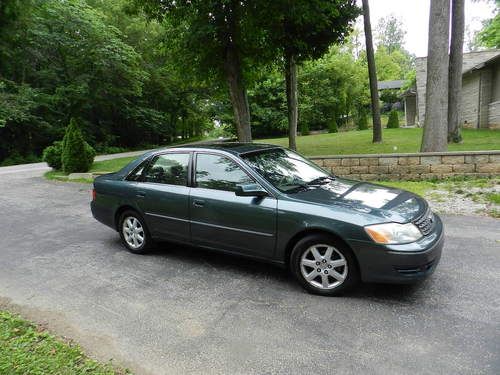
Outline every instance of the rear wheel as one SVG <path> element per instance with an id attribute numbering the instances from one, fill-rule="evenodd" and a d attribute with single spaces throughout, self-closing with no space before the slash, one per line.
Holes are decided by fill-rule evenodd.
<path id="1" fill-rule="evenodd" d="M 134 211 L 128 210 L 123 213 L 120 217 L 119 231 L 122 242 L 126 249 L 134 253 L 146 253 L 153 245 L 153 243 L 145 223 L 141 215 Z"/>
<path id="2" fill-rule="evenodd" d="M 290 261 L 291 269 L 294 275 L 305 289 L 312 293 L 329 296 L 340 294 L 353 287 L 359 281 L 359 274 L 356 262 L 350 249 L 342 243 L 327 235 L 317 234 L 305 237 L 296 244 L 292 252 Z"/>

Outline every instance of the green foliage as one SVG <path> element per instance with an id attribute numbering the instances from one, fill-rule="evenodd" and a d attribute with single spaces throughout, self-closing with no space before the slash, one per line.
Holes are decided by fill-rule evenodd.
<path id="1" fill-rule="evenodd" d="M 389 114 L 388 122 L 387 124 L 387 128 L 392 129 L 399 128 L 399 118 L 397 110 L 392 110 Z"/>
<path id="2" fill-rule="evenodd" d="M 67 128 L 62 144 L 62 154 L 61 158 L 62 164 L 62 168 L 65 173 L 86 172 L 89 170 L 92 165 L 95 154 L 94 149 L 86 143 L 80 130 L 75 120 L 71 119 L 70 123 Z"/>
<path id="3" fill-rule="evenodd" d="M 62 141 L 56 141 L 51 145 L 44 149 L 43 154 L 43 160 L 52 168 L 56 170 L 62 170 Z"/>
<path id="4" fill-rule="evenodd" d="M 405 82 L 402 87 L 401 90 L 403 92 L 413 87 L 416 87 L 416 71 L 417 70 L 413 69 L 406 74 L 405 78 Z"/>
<path id="5" fill-rule="evenodd" d="M 404 50 L 398 49 L 394 50 L 391 52 L 383 46 L 379 46 L 375 53 L 375 59 L 377 70 L 377 77 L 379 81 L 394 80 L 398 80 L 405 79 L 406 75 L 414 68 L 414 57 Z"/>
<path id="6" fill-rule="evenodd" d="M 364 130 L 368 129 L 368 125 L 367 112 L 365 109 L 359 109 L 357 115 L 357 126 L 358 130 Z"/>
<path id="7" fill-rule="evenodd" d="M 494 18 L 488 20 L 483 23 L 483 27 L 476 37 L 476 42 L 480 45 L 489 48 L 500 48 L 500 14 L 498 10 Z"/>
<path id="8" fill-rule="evenodd" d="M 0 161 L 19 154 L 19 160 L 27 159 L 29 155 L 41 155 L 44 149 L 63 136 L 65 127 L 71 117 L 81 118 L 81 127 L 86 139 L 97 149 L 104 150 L 108 147 L 135 148 L 142 144 L 167 144 L 180 137 L 202 134 L 210 126 L 212 101 L 206 100 L 211 94 L 203 82 L 193 82 L 190 75 L 180 72 L 181 64 L 171 51 L 170 36 L 157 22 L 147 22 L 142 14 L 132 15 L 126 14 L 123 9 L 129 0 L 45 0 L 11 0 L 0 2 Z M 9 22 L 2 22 L 2 18 L 8 13 Z"/>
<path id="9" fill-rule="evenodd" d="M 328 119 L 337 118 L 346 118 L 354 113 L 358 107 L 368 105 L 369 99 L 368 82 L 365 67 L 350 54 L 342 52 L 339 47 L 332 47 L 324 57 L 315 61 L 307 62 L 299 72 L 299 90 L 300 94 L 299 111 L 300 122 L 307 123 L 311 129 L 328 129 L 329 125 Z M 343 123 L 338 123 L 337 126 L 343 126 Z"/>
<path id="10" fill-rule="evenodd" d="M 338 131 L 337 121 L 335 117 L 334 117 L 330 120 L 328 128 L 329 133 L 337 133 Z"/>
<path id="11" fill-rule="evenodd" d="M 303 136 L 309 135 L 310 133 L 310 131 L 309 126 L 307 122 L 301 122 L 300 125 L 300 134 Z"/>
<path id="12" fill-rule="evenodd" d="M 278 71 L 272 71 L 256 83 L 249 91 L 249 98 L 252 117 L 252 135 L 256 138 L 284 135 L 287 134 L 288 125 L 287 120 L 286 103 L 284 78 Z"/>
<path id="13" fill-rule="evenodd" d="M 17 316 L 4 311 L 0 311 L 0 373 L 5 374 L 72 374 L 109 375 L 123 373 L 114 370 L 110 364 L 101 364 L 85 356 L 80 347 L 74 344 L 68 344 L 48 333 L 44 329 L 26 321 Z"/>
<path id="14" fill-rule="evenodd" d="M 400 101 L 400 90 L 398 89 L 387 89 L 381 91 L 379 98 L 382 102 L 391 104 L 396 103 L 399 99 Z"/>
<path id="15" fill-rule="evenodd" d="M 320 0 L 279 0 L 271 2 L 265 1 L 257 2 L 254 8 L 256 12 L 251 15 L 257 19 L 257 25 L 262 26 L 267 35 L 267 42 L 270 47 L 280 52 L 276 57 L 280 60 L 285 55 L 293 55 L 299 63 L 309 59 L 317 59 L 324 55 L 334 43 L 342 43 L 350 32 L 354 21 L 361 11 L 356 5 L 356 1 L 350 0 L 332 0 L 328 1 Z"/>

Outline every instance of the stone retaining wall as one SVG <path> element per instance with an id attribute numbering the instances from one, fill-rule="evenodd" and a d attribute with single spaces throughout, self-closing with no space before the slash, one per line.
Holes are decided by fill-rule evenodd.
<path id="1" fill-rule="evenodd" d="M 354 155 L 324 156 L 310 157 L 314 162 L 323 167 L 332 171 L 335 175 L 364 180 L 414 180 L 440 178 L 460 176 L 489 177 L 500 175 L 500 150 L 494 151 L 447 152 L 437 153 L 380 154 Z"/>

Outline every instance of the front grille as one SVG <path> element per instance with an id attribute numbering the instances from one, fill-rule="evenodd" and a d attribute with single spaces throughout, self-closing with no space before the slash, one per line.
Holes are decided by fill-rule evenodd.
<path id="1" fill-rule="evenodd" d="M 435 220 L 434 215 L 430 209 L 428 208 L 424 214 L 412 222 L 419 228 L 419 229 L 424 236 L 430 234 L 435 224 Z"/>

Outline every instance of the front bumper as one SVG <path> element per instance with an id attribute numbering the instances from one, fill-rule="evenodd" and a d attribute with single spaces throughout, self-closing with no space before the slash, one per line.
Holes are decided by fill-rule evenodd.
<path id="1" fill-rule="evenodd" d="M 444 231 L 440 218 L 436 215 L 436 225 L 433 232 L 414 243 L 401 245 L 389 245 L 385 246 L 365 241 L 352 241 L 351 244 L 359 263 L 361 275 L 361 279 L 366 282 L 395 283 L 410 283 L 418 281 L 427 277 L 433 273 L 440 260 L 441 255 L 444 244 Z"/>

